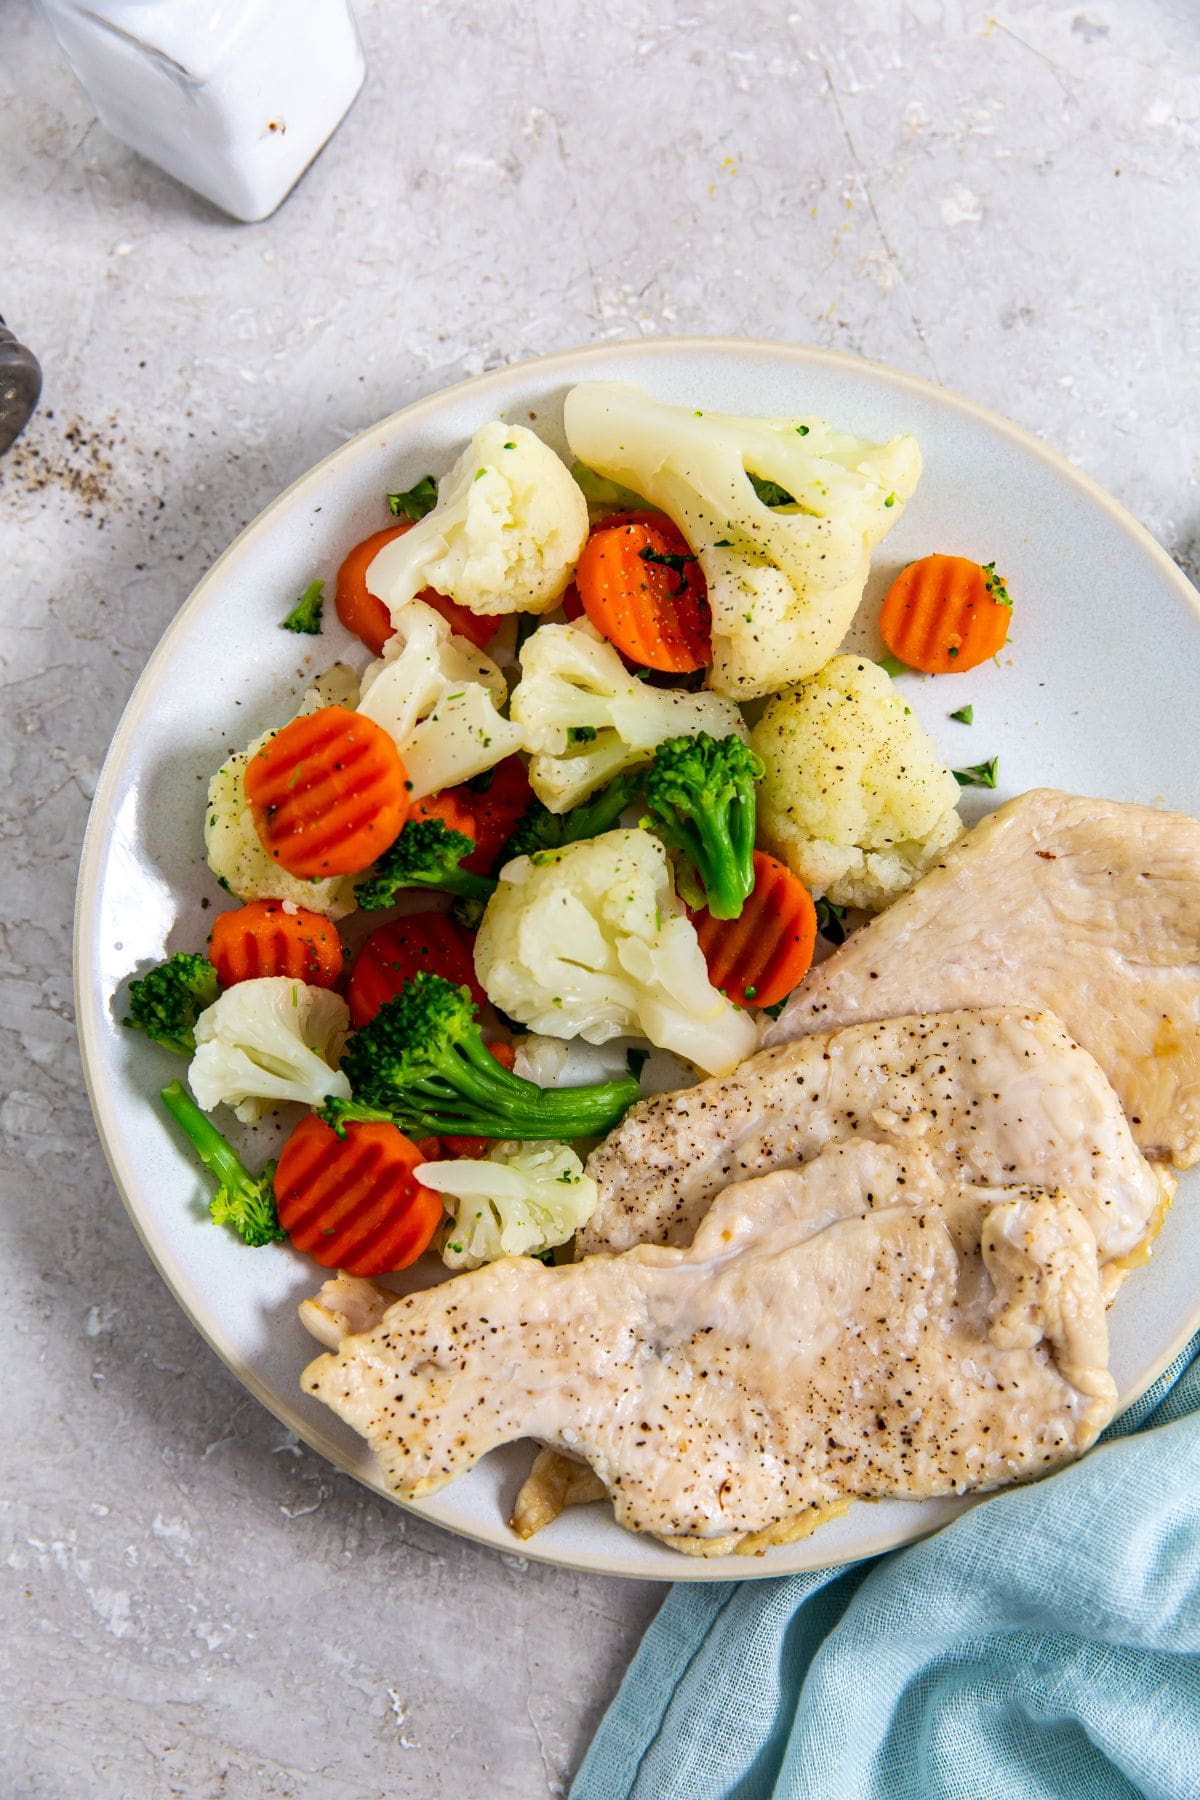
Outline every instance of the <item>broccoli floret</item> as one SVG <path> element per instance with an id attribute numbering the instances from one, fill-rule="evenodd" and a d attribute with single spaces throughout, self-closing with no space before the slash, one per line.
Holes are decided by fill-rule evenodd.
<path id="1" fill-rule="evenodd" d="M 161 1090 L 161 1101 L 189 1139 L 204 1166 L 217 1178 L 217 1190 L 208 1207 L 214 1223 L 228 1226 L 253 1248 L 283 1240 L 286 1235 L 279 1223 L 273 1189 L 274 1160 L 256 1177 L 245 1168 L 230 1145 L 177 1080 Z"/>
<path id="2" fill-rule="evenodd" d="M 578 1138 L 606 1133 L 640 1095 L 632 1077 L 576 1088 L 545 1090 L 503 1068 L 484 1044 L 470 992 L 433 973 L 421 970 L 351 1039 L 342 1064 L 354 1096 L 350 1101 L 330 1100 L 320 1115 L 337 1130 L 352 1121 L 390 1119 L 411 1135 L 465 1135 L 525 1141 Z"/>
<path id="3" fill-rule="evenodd" d="M 536 798 L 518 823 L 501 856 L 501 864 L 520 855 L 529 855 L 600 835 L 616 826 L 622 812 L 637 798 L 644 779 L 644 769 L 638 768 L 624 773 L 587 800 L 561 814 L 553 814 Z"/>
<path id="4" fill-rule="evenodd" d="M 297 633 L 316 635 L 322 631 L 323 594 L 324 582 L 319 579 L 311 583 L 304 591 L 289 614 L 282 623 L 282 628 Z"/>
<path id="5" fill-rule="evenodd" d="M 669 847 L 681 853 L 700 884 L 696 898 L 706 905 L 715 919 L 737 918 L 754 886 L 753 860 L 756 810 L 755 785 L 765 772 L 762 760 L 739 738 L 733 735 L 717 740 L 705 732 L 695 736 L 669 739 L 658 746 L 645 780 L 645 799 L 653 828 Z"/>
<path id="6" fill-rule="evenodd" d="M 387 494 L 387 502 L 390 513 L 394 516 L 403 516 L 414 522 L 418 521 L 434 508 L 437 502 L 437 483 L 432 475 L 427 474 L 421 478 L 407 491 Z"/>
<path id="7" fill-rule="evenodd" d="M 177 1053 L 189 1055 L 195 1051 L 194 1027 L 198 1016 L 218 999 L 219 987 L 215 970 L 204 954 L 178 953 L 129 984 L 129 1015 L 122 1021 L 125 1026 L 143 1030 L 152 1040 Z"/>
<path id="8" fill-rule="evenodd" d="M 410 820 L 375 866 L 375 873 L 354 888 L 358 903 L 364 910 L 376 910 L 394 905 L 397 893 L 409 888 L 428 888 L 454 895 L 465 900 L 485 904 L 495 890 L 496 880 L 461 868 L 462 860 L 475 850 L 475 841 L 434 818 Z"/>

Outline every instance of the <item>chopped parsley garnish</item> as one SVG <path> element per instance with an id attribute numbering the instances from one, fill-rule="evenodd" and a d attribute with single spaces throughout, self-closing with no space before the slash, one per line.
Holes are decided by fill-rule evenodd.
<path id="1" fill-rule="evenodd" d="M 406 492 L 388 493 L 387 500 L 389 510 L 393 516 L 404 516 L 414 522 L 418 521 L 435 507 L 437 499 L 437 486 L 434 476 L 426 474 Z"/>
<path id="2" fill-rule="evenodd" d="M 282 628 L 292 632 L 313 635 L 319 634 L 322 629 L 323 593 L 324 582 L 319 579 L 312 582 L 304 591 L 282 624 Z"/>
<path id="3" fill-rule="evenodd" d="M 672 597 L 679 597 L 688 590 L 687 569 L 688 565 L 697 561 L 696 555 L 689 553 L 660 552 L 647 545 L 637 552 L 640 559 L 648 563 L 667 567 L 680 576 L 680 585 L 673 590 Z"/>
<path id="4" fill-rule="evenodd" d="M 802 437 L 808 435 L 810 428 L 806 425 L 801 424 L 795 427 L 796 434 L 802 436 Z"/>
<path id="5" fill-rule="evenodd" d="M 890 655 L 878 660 L 878 666 L 887 674 L 893 678 L 901 674 L 911 672 L 908 666 L 896 657 Z"/>
<path id="6" fill-rule="evenodd" d="M 989 761 L 961 769 L 956 769 L 951 772 L 959 785 L 963 787 L 976 786 L 993 789 L 997 786 L 998 757 L 993 757 Z"/>
<path id="7" fill-rule="evenodd" d="M 823 897 L 816 900 L 815 905 L 818 932 L 832 944 L 839 945 L 843 943 L 846 935 L 843 922 L 847 908 Z"/>
<path id="8" fill-rule="evenodd" d="M 949 714 L 950 719 L 968 726 L 973 724 L 973 705 L 969 703 Z"/>
<path id="9" fill-rule="evenodd" d="M 983 565 L 984 573 L 988 578 L 985 585 L 995 602 L 1012 610 L 1013 603 L 1003 580 L 996 572 L 996 566 L 994 561 Z"/>
<path id="10" fill-rule="evenodd" d="M 595 741 L 597 734 L 596 728 L 590 726 L 570 727 L 568 733 L 568 743 L 585 743 Z"/>
<path id="11" fill-rule="evenodd" d="M 894 507 L 897 495 L 893 492 L 887 495 L 883 503 L 886 509 Z"/>

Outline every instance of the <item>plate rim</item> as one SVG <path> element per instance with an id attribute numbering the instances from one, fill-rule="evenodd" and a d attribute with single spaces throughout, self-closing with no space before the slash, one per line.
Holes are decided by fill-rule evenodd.
<path id="1" fill-rule="evenodd" d="M 141 671 L 117 721 L 99 774 L 82 840 L 74 900 L 72 962 L 77 1035 L 85 1089 L 100 1145 L 117 1193 L 152 1264 L 176 1304 L 237 1381 L 285 1427 L 336 1468 L 412 1516 L 495 1551 L 566 1570 L 653 1582 L 763 1579 L 797 1571 L 774 1569 L 769 1556 L 677 1557 L 681 1567 L 670 1575 L 619 1565 L 618 1557 L 585 1558 L 506 1538 L 503 1521 L 491 1528 L 445 1519 L 437 1496 L 416 1504 L 399 1499 L 317 1428 L 301 1429 L 221 1331 L 198 1315 L 168 1272 L 142 1219 L 119 1133 L 109 1128 L 96 1073 L 102 1062 L 99 1034 L 100 991 L 87 940 L 102 845 L 102 822 L 113 814 L 113 790 L 141 717 L 155 694 L 159 669 L 171 660 L 175 641 L 222 583 L 224 570 L 281 510 L 311 485 L 319 486 L 326 470 L 377 433 L 409 430 L 456 398 L 503 386 L 526 372 L 553 377 L 556 368 L 571 369 L 616 358 L 754 355 L 862 374 L 902 392 L 914 392 L 979 423 L 1044 464 L 1102 510 L 1155 567 L 1200 624 L 1200 591 L 1137 517 L 1087 473 L 1028 428 L 938 382 L 853 353 L 812 344 L 725 335 L 690 335 L 606 339 L 504 364 L 431 391 L 355 433 L 301 473 L 250 519 L 202 574 L 163 631 Z M 880 1530 L 854 1549 L 854 1562 L 918 1541 L 946 1523 L 931 1519 L 928 1532 L 914 1532 L 908 1524 Z M 1178 1355 L 1193 1333 L 1190 1327 L 1181 1332 L 1140 1383 L 1122 1395 L 1122 1411 L 1143 1394 Z M 968 1507 L 989 1498 L 989 1494 L 952 1496 Z M 813 1562 L 805 1567 L 813 1570 L 837 1564 Z"/>

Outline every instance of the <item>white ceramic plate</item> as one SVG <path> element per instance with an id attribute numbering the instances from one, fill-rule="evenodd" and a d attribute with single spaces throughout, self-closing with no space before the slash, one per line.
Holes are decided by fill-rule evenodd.
<path id="1" fill-rule="evenodd" d="M 311 1263 L 283 1249 L 250 1252 L 207 1220 L 198 1173 L 165 1122 L 155 1091 L 180 1071 L 175 1059 L 119 1025 L 128 975 L 172 950 L 203 945 L 211 918 L 200 899 L 221 899 L 202 860 L 201 825 L 206 780 L 230 750 L 286 716 L 310 674 L 341 655 L 366 660 L 330 615 L 321 639 L 297 638 L 278 629 L 286 609 L 316 573 L 331 578 L 346 547 L 387 522 L 384 495 L 428 471 L 442 472 L 477 425 L 497 416 L 533 425 L 558 446 L 562 395 L 578 379 L 631 379 L 662 400 L 747 414 L 821 413 L 841 427 L 879 440 L 909 430 L 920 440 L 926 468 L 915 499 L 878 558 L 864 617 L 899 564 L 938 548 L 998 562 L 1016 602 L 1012 638 L 1002 664 L 939 680 L 903 677 L 904 692 L 955 766 L 1001 756 L 997 794 L 966 793 L 969 815 L 1036 784 L 1200 812 L 1200 765 L 1194 741 L 1198 596 L 1142 527 L 1066 462 L 1011 424 L 923 381 L 834 352 L 760 343 L 688 339 L 605 345 L 498 371 L 412 405 L 339 449 L 280 496 L 225 552 L 174 620 L 140 680 L 115 737 L 98 787 L 82 860 L 77 910 L 76 985 L 82 1050 L 93 1106 L 113 1175 L 147 1249 L 181 1306 L 234 1373 L 283 1422 L 333 1463 L 383 1491 L 372 1461 L 356 1435 L 298 1389 L 299 1372 L 317 1349 L 296 1320 L 296 1302 L 318 1285 Z M 859 1505 L 808 1540 L 757 1559 L 692 1560 L 618 1529 L 605 1506 L 570 1511 L 525 1546 L 504 1525 L 530 1453 L 513 1445 L 414 1511 L 463 1535 L 550 1562 L 633 1577 L 720 1580 L 780 1574 L 863 1556 L 927 1533 L 966 1504 L 957 1500 Z M 1126 1403 L 1154 1379 L 1200 1321 L 1200 1235 L 1187 1227 L 1200 1170 L 1185 1181 L 1150 1265 L 1127 1283 L 1112 1313 L 1113 1370 Z M 974 728 L 949 722 L 949 711 L 972 701 Z"/>

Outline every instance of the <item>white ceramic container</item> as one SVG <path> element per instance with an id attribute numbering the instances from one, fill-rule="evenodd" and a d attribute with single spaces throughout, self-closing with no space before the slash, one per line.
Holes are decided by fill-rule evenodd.
<path id="1" fill-rule="evenodd" d="M 347 0 L 43 0 L 43 9 L 102 124 L 124 143 L 238 220 L 263 219 L 278 207 L 345 115 L 363 81 L 366 64 Z"/>

